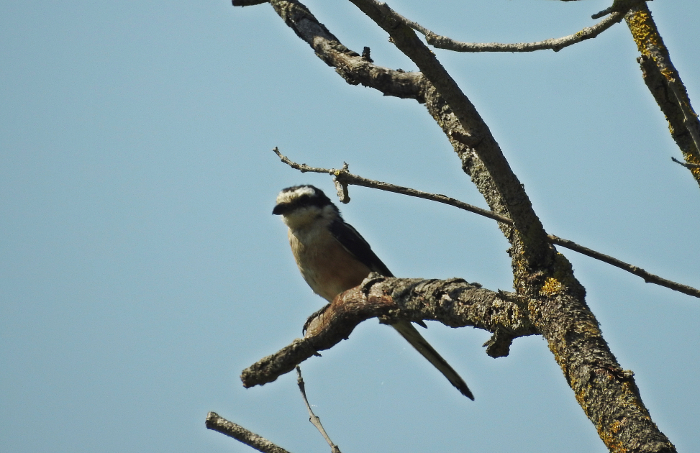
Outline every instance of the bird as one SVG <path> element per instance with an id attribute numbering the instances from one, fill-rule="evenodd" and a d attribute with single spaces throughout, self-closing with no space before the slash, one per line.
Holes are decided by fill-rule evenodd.
<path id="1" fill-rule="evenodd" d="M 338 208 L 321 190 L 311 185 L 298 185 L 283 189 L 278 195 L 272 213 L 281 216 L 288 229 L 288 239 L 297 265 L 304 279 L 314 292 L 330 303 L 339 294 L 360 284 L 370 273 L 374 272 L 386 277 L 393 277 L 392 273 L 373 251 L 367 241 L 349 224 L 344 221 Z M 409 320 L 399 320 L 390 325 L 436 368 L 464 395 L 473 400 L 473 394 L 460 376 L 417 330 Z"/>

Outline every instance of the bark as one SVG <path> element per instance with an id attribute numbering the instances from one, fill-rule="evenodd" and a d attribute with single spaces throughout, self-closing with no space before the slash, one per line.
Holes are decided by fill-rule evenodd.
<path id="1" fill-rule="evenodd" d="M 384 324 L 399 320 L 435 320 L 454 328 L 469 326 L 499 333 L 499 341 L 492 340 L 494 350 L 505 351 L 513 338 L 530 335 L 538 333 L 526 316 L 527 305 L 512 293 L 490 291 L 460 279 L 444 280 L 382 278 L 368 278 L 362 285 L 342 293 L 320 314 L 309 322 L 304 339 L 296 339 L 289 345 L 278 352 L 265 358 L 243 371 L 241 378 L 245 387 L 265 384 L 290 371 L 298 364 L 322 350 L 328 349 L 347 338 L 358 324 L 373 317 L 379 317 Z"/>
<path id="2" fill-rule="evenodd" d="M 678 72 L 671 61 L 670 54 L 662 39 L 646 3 L 632 8 L 625 16 L 625 20 L 641 55 L 638 59 L 645 83 L 669 123 L 669 130 L 673 139 L 680 149 L 687 164 L 692 164 L 688 168 L 700 186 L 700 168 L 691 166 L 700 164 L 700 122 L 692 107 L 685 87 Z"/>
<path id="3" fill-rule="evenodd" d="M 331 347 L 348 336 L 359 322 L 377 315 L 386 323 L 394 319 L 433 319 L 454 327 L 471 326 L 494 332 L 488 352 L 495 356 L 507 354 L 510 339 L 524 335 L 541 334 L 546 340 L 576 398 L 610 451 L 673 452 L 675 448 L 652 421 L 641 399 L 631 372 L 621 368 L 603 338 L 597 321 L 585 302 L 585 290 L 576 279 L 570 264 L 550 243 L 522 185 L 514 174 L 490 131 L 466 95 L 404 20 L 387 6 L 371 0 L 350 0 L 390 35 L 392 42 L 418 66 L 420 73 L 394 71 L 374 65 L 370 59 L 346 48 L 297 0 L 271 0 L 272 6 L 294 32 L 314 49 L 318 57 L 331 66 L 350 84 L 361 84 L 378 90 L 387 95 L 413 99 L 424 104 L 453 146 L 462 166 L 494 212 L 512 219 L 513 224 L 499 223 L 499 227 L 509 241 L 516 296 L 475 287 L 459 280 L 446 281 L 391 279 L 370 280 L 338 297 L 326 312 L 311 324 L 306 337 L 293 343 L 276 354 L 265 358 L 243 372 L 242 379 L 246 387 L 269 382 L 320 350 Z"/>

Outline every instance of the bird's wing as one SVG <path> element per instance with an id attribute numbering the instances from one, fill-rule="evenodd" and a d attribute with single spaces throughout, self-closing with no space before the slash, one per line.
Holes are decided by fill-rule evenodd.
<path id="1" fill-rule="evenodd" d="M 354 227 L 340 219 L 337 219 L 330 225 L 329 230 L 336 240 L 350 253 L 373 271 L 387 277 L 392 277 L 394 276 L 384 263 L 378 257 L 372 250 L 369 244 Z M 425 322 L 421 320 L 413 321 L 424 328 L 428 328 Z"/>
<path id="2" fill-rule="evenodd" d="M 393 277 L 393 275 L 384 263 L 379 259 L 365 239 L 350 225 L 339 219 L 331 223 L 329 227 L 330 232 L 334 237 L 345 249 L 373 271 L 387 277 Z"/>

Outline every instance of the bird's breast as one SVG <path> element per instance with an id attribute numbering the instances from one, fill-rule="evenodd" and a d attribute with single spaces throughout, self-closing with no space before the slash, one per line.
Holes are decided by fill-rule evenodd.
<path id="1" fill-rule="evenodd" d="M 289 230 L 289 239 L 292 251 L 302 276 L 314 292 L 330 302 L 341 292 L 359 285 L 366 276 L 370 273 L 370 269 L 349 252 L 327 231 L 295 231 Z"/>

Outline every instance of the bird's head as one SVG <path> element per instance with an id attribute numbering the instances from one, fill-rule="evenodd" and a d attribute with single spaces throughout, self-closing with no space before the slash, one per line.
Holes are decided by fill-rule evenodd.
<path id="1" fill-rule="evenodd" d="M 323 191 L 311 185 L 300 185 L 283 189 L 277 196 L 276 203 L 272 213 L 276 215 L 282 215 L 285 223 L 291 228 L 302 228 L 320 220 L 332 221 L 340 217 L 339 210 L 324 193 Z"/>

